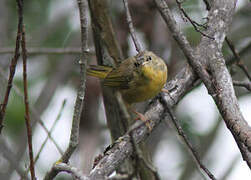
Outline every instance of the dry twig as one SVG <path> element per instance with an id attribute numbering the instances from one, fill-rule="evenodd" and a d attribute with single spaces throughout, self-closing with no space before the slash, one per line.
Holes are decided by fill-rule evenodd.
<path id="1" fill-rule="evenodd" d="M 214 38 L 208 35 L 203 32 L 198 28 L 199 26 L 205 28 L 206 30 L 206 26 L 198 23 L 190 18 L 182 6 L 182 2 L 181 2 L 178 0 L 176 0 L 176 2 L 180 10 L 187 19 L 192 25 L 196 31 L 200 33 L 202 35 L 209 38 L 210 39 L 214 40 Z"/>
<path id="2" fill-rule="evenodd" d="M 198 166 L 207 174 L 210 179 L 215 180 L 217 179 L 214 176 L 206 167 L 201 161 L 199 156 L 197 152 L 193 146 L 189 141 L 188 139 L 175 116 L 171 109 L 166 102 L 167 101 L 164 101 L 162 96 L 161 95 L 159 99 L 164 108 L 168 113 L 170 117 L 170 118 L 174 125 L 178 133 L 181 137 L 185 143 L 188 148 L 191 152 Z M 168 124 L 167 120 L 166 122 L 165 120 L 166 124 Z"/>
<path id="3" fill-rule="evenodd" d="M 0 135 L 3 127 L 3 122 L 5 114 L 7 104 L 8 104 L 9 95 L 12 87 L 12 84 L 15 73 L 16 67 L 17 62 L 20 55 L 19 53 L 21 36 L 23 20 L 23 12 L 22 5 L 20 4 L 18 0 L 17 0 L 18 8 L 18 27 L 16 39 L 16 44 L 14 56 L 11 61 L 11 64 L 9 68 L 10 74 L 9 72 L 9 77 L 7 86 L 3 102 L 4 103 L 0 104 Z"/>
<path id="4" fill-rule="evenodd" d="M 134 29 L 131 16 L 130 13 L 128 5 L 128 1 L 127 0 L 123 0 L 126 12 L 127 22 L 129 26 L 130 33 L 134 43 L 136 49 L 138 53 L 142 51 L 142 48 L 139 42 Z"/>
<path id="5" fill-rule="evenodd" d="M 225 39 L 229 47 L 233 53 L 233 54 L 236 59 L 236 64 L 240 67 L 247 77 L 248 77 L 249 81 L 251 81 L 251 75 L 249 73 L 248 69 L 243 63 L 240 56 L 236 50 L 234 45 L 231 40 L 227 37 Z"/>
<path id="6" fill-rule="evenodd" d="M 50 129 L 46 138 L 42 144 L 34 160 L 34 163 L 36 163 L 39 158 L 40 155 L 44 147 L 49 139 L 49 138 L 51 135 L 51 134 L 56 126 L 56 125 L 58 121 L 61 117 L 63 111 L 66 103 L 66 100 L 64 100 L 61 107 L 59 112 L 56 118 L 51 127 L 51 129 Z M 60 152 L 63 150 L 59 149 L 61 151 L 59 151 L 62 155 L 63 153 L 62 151 L 62 153 Z"/>
<path id="7" fill-rule="evenodd" d="M 28 143 L 29 155 L 30 161 L 30 165 L 31 179 L 34 180 L 36 179 L 35 175 L 34 162 L 33 157 L 32 138 L 32 132 L 30 116 L 29 107 L 28 95 L 27 70 L 27 56 L 26 49 L 25 32 L 24 25 L 22 25 L 22 36 L 21 43 L 22 49 L 23 67 L 23 75 L 24 93 L 25 111 L 25 118 L 27 133 Z M 23 3 L 22 0 L 19 0 L 19 3 Z"/>

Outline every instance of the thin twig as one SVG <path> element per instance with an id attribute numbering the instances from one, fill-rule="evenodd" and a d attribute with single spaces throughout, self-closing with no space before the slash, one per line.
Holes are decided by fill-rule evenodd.
<path id="1" fill-rule="evenodd" d="M 248 77 L 249 81 L 251 81 L 251 75 L 249 73 L 248 69 L 243 63 L 240 56 L 236 50 L 235 46 L 234 45 L 231 40 L 227 37 L 225 39 L 229 47 L 233 53 L 233 54 L 236 59 L 236 64 L 240 67 L 247 77 Z"/>
<path id="2" fill-rule="evenodd" d="M 67 163 L 78 144 L 79 132 L 79 126 L 81 114 L 83 108 L 85 92 L 86 71 L 87 59 L 87 54 L 84 52 L 88 51 L 88 47 L 87 40 L 88 35 L 87 10 L 87 1 L 85 0 L 77 0 L 80 15 L 81 33 L 81 40 L 82 44 L 81 48 L 82 52 L 82 57 L 79 61 L 80 69 L 80 85 L 78 89 L 77 96 L 75 103 L 73 118 L 71 133 L 70 142 L 68 147 L 66 151 L 62 157 L 62 162 L 63 162 Z"/>
<path id="3" fill-rule="evenodd" d="M 31 113 L 45 131 L 48 135 L 49 138 L 56 147 L 57 149 L 60 153 L 62 156 L 63 152 L 62 149 L 61 149 L 55 140 L 55 139 L 52 138 L 49 132 L 49 131 L 43 122 L 38 114 L 36 109 L 32 106 L 30 107 L 31 109 Z M 19 88 L 13 83 L 12 85 L 13 87 L 14 92 L 20 97 L 23 99 L 24 97 Z M 7 77 L 4 74 L 4 72 L 2 68 L 0 66 L 0 74 L 3 78 L 4 80 L 8 81 Z"/>
<path id="4" fill-rule="evenodd" d="M 244 87 L 248 90 L 251 91 L 251 81 L 239 81 L 233 80 L 233 85 L 236 86 Z"/>
<path id="5" fill-rule="evenodd" d="M 47 136 L 43 143 L 42 144 L 35 158 L 34 159 L 34 164 L 36 164 L 37 160 L 38 160 L 41 153 L 44 148 L 44 147 L 49 139 L 50 139 L 51 135 L 51 134 L 56 126 L 56 125 L 58 121 L 61 117 L 63 111 L 66 103 L 66 98 L 63 102 L 59 112 L 54 122 L 53 123 L 51 128 L 47 134 Z M 59 151 L 61 154 L 62 155 L 63 153 L 61 149 L 59 149 Z M 30 169 L 27 169 L 26 172 L 27 174 L 27 171 Z"/>
<path id="6" fill-rule="evenodd" d="M 36 48 L 32 47 L 28 47 L 30 48 L 27 48 L 27 54 L 30 55 L 39 55 L 44 54 L 53 55 L 70 54 L 81 54 L 81 48 L 74 47 L 60 48 L 50 48 L 40 47 Z M 13 48 L 5 47 L 7 48 L 0 48 L 0 54 L 10 54 L 14 53 L 14 52 Z M 87 54 L 91 55 L 95 55 L 95 52 L 93 51 L 86 51 Z"/>
<path id="7" fill-rule="evenodd" d="M 22 32 L 21 45 L 22 49 L 23 67 L 23 75 L 24 93 L 25 112 L 25 119 L 27 132 L 28 144 L 29 153 L 30 163 L 30 167 L 31 179 L 34 180 L 36 179 L 35 175 L 34 162 L 33 157 L 32 138 L 32 133 L 30 116 L 29 107 L 28 92 L 27 73 L 27 58 L 26 47 L 25 32 L 24 25 L 22 25 Z M 19 0 L 19 2 L 23 4 L 23 0 Z"/>
<path id="8" fill-rule="evenodd" d="M 61 158 L 62 163 L 67 163 L 69 160 L 72 154 L 75 150 L 78 144 L 79 140 L 79 126 L 81 113 L 83 108 L 85 92 L 86 71 L 87 59 L 87 55 L 86 51 L 88 51 L 88 23 L 87 12 L 88 14 L 87 7 L 87 1 L 85 0 L 77 0 L 78 5 L 79 9 L 80 18 L 81 32 L 81 43 L 82 57 L 79 61 L 80 69 L 80 84 L 78 90 L 76 99 L 75 104 L 73 117 L 71 133 L 69 145 L 68 145 L 67 149 Z M 46 174 L 45 179 L 53 179 L 57 174 L 59 172 L 52 167 L 52 169 Z"/>
<path id="9" fill-rule="evenodd" d="M 206 29 L 206 26 L 198 23 L 190 18 L 182 6 L 182 2 L 181 2 L 178 0 L 176 0 L 176 2 L 180 10 L 187 19 L 191 24 L 197 32 L 198 32 L 204 36 L 209 38 L 210 39 L 215 40 L 213 39 L 215 38 L 211 37 L 203 32 L 198 28 L 198 26 L 202 27 Z"/>
<path id="10" fill-rule="evenodd" d="M 168 113 L 178 133 L 181 137 L 187 146 L 188 148 L 191 152 L 196 162 L 201 169 L 207 174 L 210 179 L 215 180 L 217 180 L 216 179 L 212 173 L 206 168 L 201 161 L 197 152 L 190 142 L 189 141 L 183 130 L 180 125 L 171 109 L 168 105 L 166 101 L 164 101 L 162 97 L 159 98 L 160 102 L 163 106 L 165 110 L 167 110 Z M 169 122 L 164 121 L 167 123 Z M 164 119 L 166 119 L 165 117 Z"/>
<path id="11" fill-rule="evenodd" d="M 250 52 L 251 46 L 251 40 L 247 45 L 240 49 L 238 52 L 239 55 L 242 56 L 249 52 Z M 235 56 L 233 56 L 229 57 L 226 61 L 227 66 L 228 65 L 233 65 L 231 64 L 235 63 L 236 59 Z"/>
<path id="12" fill-rule="evenodd" d="M 61 117 L 63 111 L 66 103 L 66 98 L 63 102 L 59 112 L 55 120 L 52 125 L 51 129 L 50 129 L 48 134 L 46 138 L 42 144 L 40 148 L 38 153 L 37 154 L 35 158 L 34 163 L 36 163 L 39 158 L 40 154 L 42 151 L 45 145 L 49 139 L 49 134 L 51 137 L 51 134 L 56 126 L 57 123 Z"/>
<path id="13" fill-rule="evenodd" d="M 61 155 L 63 155 L 63 151 L 57 143 L 55 139 L 53 138 L 52 137 L 50 132 L 42 120 L 38 114 L 37 110 L 35 108 L 31 107 L 31 112 L 32 114 L 44 130 L 47 134 L 48 137 L 52 142 L 55 146 L 57 150 L 58 150 Z"/>
<path id="14" fill-rule="evenodd" d="M 21 36 L 23 20 L 23 12 L 22 5 L 17 0 L 18 8 L 18 27 L 16 39 L 16 44 L 14 57 L 12 58 L 10 67 L 9 68 L 10 74 L 9 72 L 9 77 L 7 86 L 4 99 L 2 104 L 0 104 L 0 135 L 3 127 L 3 122 L 5 114 L 7 104 L 8 104 L 9 95 L 12 87 L 12 84 L 15 73 L 16 67 L 17 62 L 20 55 L 19 53 Z"/>
<path id="15" fill-rule="evenodd" d="M 127 22 L 129 26 L 130 33 L 136 49 L 138 53 L 142 51 L 142 48 L 137 38 L 133 25 L 132 20 L 129 9 L 128 5 L 128 1 L 127 0 L 123 0 L 126 12 Z"/>

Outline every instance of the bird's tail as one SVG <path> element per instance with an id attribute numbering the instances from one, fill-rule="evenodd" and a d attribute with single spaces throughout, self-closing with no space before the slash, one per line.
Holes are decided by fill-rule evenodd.
<path id="1" fill-rule="evenodd" d="M 87 75 L 96 77 L 101 79 L 105 79 L 108 74 L 112 71 L 112 67 L 104 66 L 94 65 L 90 65 L 90 66 L 87 70 Z"/>

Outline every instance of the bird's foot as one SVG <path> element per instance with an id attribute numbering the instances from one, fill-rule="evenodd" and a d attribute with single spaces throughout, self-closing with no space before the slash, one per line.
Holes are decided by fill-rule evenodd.
<path id="1" fill-rule="evenodd" d="M 152 127 L 150 125 L 150 120 L 149 120 L 142 114 L 136 111 L 133 111 L 137 116 L 138 117 L 134 120 L 140 120 L 144 122 L 150 132 L 152 129 Z"/>

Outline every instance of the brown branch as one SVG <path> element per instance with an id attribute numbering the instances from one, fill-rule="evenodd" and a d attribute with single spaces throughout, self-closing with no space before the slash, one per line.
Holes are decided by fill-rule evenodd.
<path id="1" fill-rule="evenodd" d="M 240 67 L 247 77 L 248 77 L 249 81 L 251 81 L 251 75 L 249 73 L 248 69 L 244 64 L 242 61 L 240 56 L 236 50 L 235 46 L 234 45 L 231 40 L 227 37 L 225 39 L 229 47 L 233 53 L 233 54 L 236 59 L 236 64 Z"/>
<path id="2" fill-rule="evenodd" d="M 26 47 L 25 32 L 24 25 L 22 25 L 22 36 L 21 43 L 22 49 L 23 67 L 23 75 L 24 93 L 25 112 L 25 118 L 27 133 L 28 140 L 28 144 L 30 163 L 30 167 L 31 179 L 34 180 L 36 179 L 35 175 L 34 162 L 33 157 L 32 138 L 32 133 L 30 116 L 29 107 L 28 95 L 27 70 L 27 60 Z M 22 4 L 21 6 L 23 6 L 23 1 L 22 0 L 18 0 L 20 4 Z"/>
<path id="3" fill-rule="evenodd" d="M 31 48 L 27 48 L 27 54 L 30 55 L 39 55 L 44 54 L 53 55 L 72 54 L 81 54 L 81 48 L 74 47 L 62 48 L 49 48 L 41 47 L 37 48 L 29 47 Z M 14 53 L 13 48 L 0 48 L 0 54 L 10 54 Z M 90 55 L 95 55 L 95 53 L 96 52 L 87 50 L 87 51 L 84 52 Z"/>
<path id="4" fill-rule="evenodd" d="M 124 59 L 120 51 L 120 47 L 115 36 L 110 16 L 109 15 L 109 7 L 106 0 L 101 1 L 99 0 L 89 0 L 90 9 L 92 22 L 93 35 L 95 44 L 96 55 L 99 66 L 100 65 L 108 64 L 111 65 L 112 60 L 110 57 L 117 59 L 115 60 Z M 113 90 L 107 87 L 102 87 L 103 94 L 103 98 L 106 111 L 107 126 L 108 126 L 111 135 L 112 141 L 113 141 L 125 134 L 127 130 L 132 123 L 131 117 L 128 113 L 125 105 L 120 93 Z M 154 178 L 153 174 L 147 169 L 143 163 L 140 163 L 138 167 L 138 173 L 140 178 L 145 180 Z M 118 171 L 122 170 L 128 174 L 132 174 L 131 170 L 133 169 L 134 159 L 127 159 L 123 165 L 119 167 Z M 138 146 L 143 152 L 144 158 L 148 159 L 148 152 L 146 148 L 144 148 L 144 143 Z M 119 64 L 117 63 L 115 66 Z"/>
<path id="5" fill-rule="evenodd" d="M 111 65 L 116 66 L 118 66 L 120 63 L 124 58 L 122 54 L 122 51 L 116 38 L 115 32 L 112 23 L 109 13 L 108 5 L 106 0 L 101 1 L 99 0 L 88 0 L 90 8 L 89 7 L 90 11 L 92 23 L 92 28 L 95 35 L 94 34 L 95 49 L 97 57 L 98 64 L 101 65 L 104 63 Z M 102 60 L 102 58 L 98 57 L 106 53 L 106 55 L 110 56 L 110 57 L 108 61 L 106 57 L 104 62 Z M 105 48 L 101 50 L 102 46 L 106 47 Z M 99 45 L 97 42 L 100 41 Z"/>
<path id="6" fill-rule="evenodd" d="M 79 11 L 80 22 L 81 32 L 81 44 L 82 56 L 79 62 L 80 68 L 80 84 L 78 89 L 77 96 L 75 103 L 71 132 L 69 145 L 68 146 L 60 161 L 64 163 L 68 162 L 72 154 L 75 150 L 78 144 L 79 140 L 79 126 L 81 113 L 83 108 L 85 92 L 86 69 L 87 63 L 87 54 L 84 52 L 88 51 L 88 29 L 87 12 L 88 14 L 87 7 L 87 0 L 77 0 Z M 54 169 L 54 165 L 50 171 L 46 174 L 45 179 L 51 179 L 55 177 L 58 173 L 58 171 Z"/>
<path id="7" fill-rule="evenodd" d="M 130 33 L 136 49 L 138 53 L 142 51 L 142 48 L 139 42 L 134 29 L 131 16 L 130 13 L 128 5 L 128 1 L 127 0 L 123 0 L 126 12 L 127 22 L 129 26 Z"/>
<path id="8" fill-rule="evenodd" d="M 233 80 L 233 84 L 234 86 L 238 86 L 243 87 L 250 91 L 251 91 L 251 82 L 249 81 L 237 81 Z"/>
<path id="9" fill-rule="evenodd" d="M 3 102 L 4 103 L 0 104 L 0 135 L 3 127 L 3 122 L 6 110 L 6 107 L 8 103 L 9 96 L 12 86 L 13 79 L 15 74 L 16 66 L 18 59 L 20 55 L 19 53 L 21 36 L 23 20 L 23 11 L 22 6 L 18 3 L 18 27 L 16 39 L 16 44 L 14 57 L 12 58 L 10 67 L 9 68 L 10 74 L 9 72 L 9 77 L 7 86 Z M 18 2 L 20 1 L 16 1 Z"/>
<path id="10" fill-rule="evenodd" d="M 178 133 L 181 137 L 185 143 L 188 148 L 191 152 L 198 166 L 207 174 L 210 179 L 215 180 L 217 179 L 214 176 L 206 167 L 201 161 L 199 156 L 197 152 L 193 146 L 189 141 L 187 137 L 181 127 L 179 123 L 171 109 L 168 105 L 166 101 L 164 101 L 163 96 L 160 96 L 159 101 L 160 99 L 160 102 L 169 115 L 171 120 L 173 123 Z M 166 122 L 165 120 L 166 124 L 168 124 L 167 120 Z M 165 119 L 166 121 L 166 118 Z"/>

